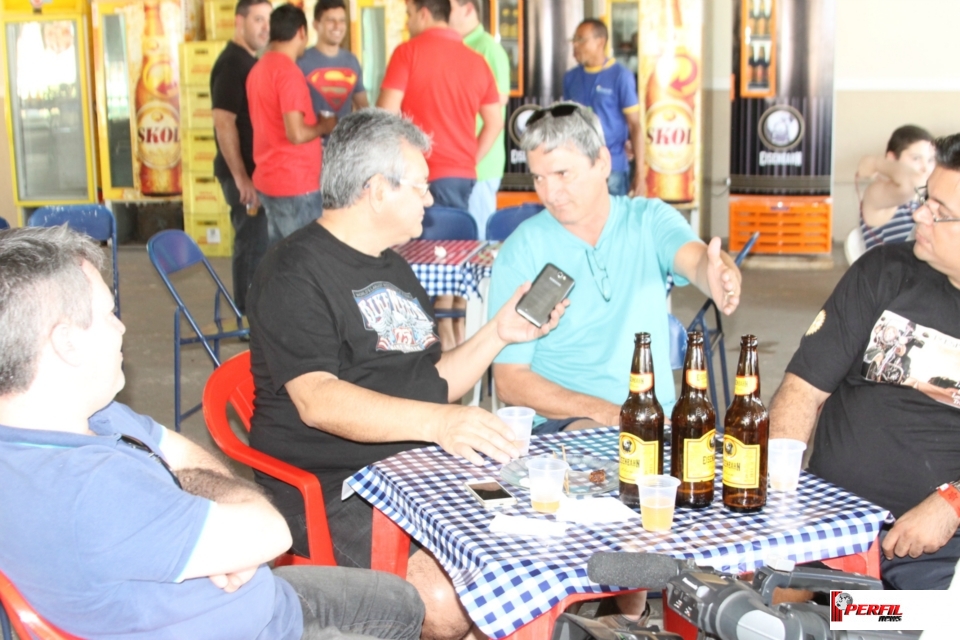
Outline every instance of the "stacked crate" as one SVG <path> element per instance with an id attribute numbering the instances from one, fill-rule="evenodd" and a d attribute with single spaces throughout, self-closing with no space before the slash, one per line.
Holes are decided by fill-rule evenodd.
<path id="1" fill-rule="evenodd" d="M 185 232 L 196 241 L 205 255 L 227 257 L 232 254 L 233 234 L 229 208 L 225 201 L 219 182 L 214 175 L 213 166 L 216 150 L 210 89 L 210 75 L 213 65 L 226 43 L 222 40 L 181 43 L 181 94 L 183 195 Z"/>
<path id="2" fill-rule="evenodd" d="M 204 18 L 206 41 L 228 41 L 234 37 L 236 0 L 204 0 Z"/>

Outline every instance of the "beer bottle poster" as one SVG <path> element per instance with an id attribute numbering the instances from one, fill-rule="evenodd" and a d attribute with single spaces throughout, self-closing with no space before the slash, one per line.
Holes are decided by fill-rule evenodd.
<path id="1" fill-rule="evenodd" d="M 701 157 L 701 92 L 703 80 L 702 50 L 703 0 L 640 0 L 638 91 L 645 133 L 644 168 L 647 197 L 658 197 L 667 202 L 694 207 L 698 206 Z"/>
<path id="2" fill-rule="evenodd" d="M 181 195 L 181 155 L 179 61 L 178 44 L 183 41 L 183 15 L 180 0 L 143 0 L 117 10 L 123 14 L 126 31 L 127 65 L 129 75 L 131 120 L 135 188 L 139 196 L 156 197 Z"/>

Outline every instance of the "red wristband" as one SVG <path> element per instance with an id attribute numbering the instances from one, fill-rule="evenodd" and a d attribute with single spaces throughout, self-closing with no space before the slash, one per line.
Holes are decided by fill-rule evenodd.
<path id="1" fill-rule="evenodd" d="M 944 483 L 937 488 L 939 495 L 945 499 L 951 506 L 959 518 L 960 516 L 960 491 L 952 483 Z"/>

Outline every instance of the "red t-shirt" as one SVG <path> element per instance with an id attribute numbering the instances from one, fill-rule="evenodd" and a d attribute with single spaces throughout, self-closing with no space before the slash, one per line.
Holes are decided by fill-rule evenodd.
<path id="1" fill-rule="evenodd" d="M 499 104 L 499 95 L 494 77 L 484 58 L 464 45 L 459 34 L 451 29 L 431 28 L 397 47 L 390 60 L 381 87 L 405 92 L 400 110 L 432 138 L 432 151 L 427 159 L 430 180 L 445 178 L 476 178 L 477 148 L 476 119 L 481 105 Z"/>
<path id="2" fill-rule="evenodd" d="M 257 62 L 247 77 L 246 88 L 253 133 L 253 153 L 256 166 L 252 178 L 255 188 L 268 196 L 285 197 L 301 195 L 319 190 L 322 147 L 319 137 L 307 143 L 295 145 L 287 139 L 282 113 L 298 111 L 304 114 L 305 125 L 314 125 L 317 121 L 307 83 L 297 64 L 283 54 L 267 51 Z"/>

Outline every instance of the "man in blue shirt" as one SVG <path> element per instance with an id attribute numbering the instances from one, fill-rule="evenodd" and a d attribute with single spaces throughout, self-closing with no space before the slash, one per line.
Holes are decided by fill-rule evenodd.
<path id="1" fill-rule="evenodd" d="M 563 98 L 589 107 L 599 116 L 612 164 L 608 185 L 610 194 L 640 196 L 645 194 L 642 169 L 644 146 L 636 79 L 628 69 L 606 54 L 608 31 L 604 23 L 595 19 L 586 19 L 579 25 L 572 40 L 574 57 L 579 64 L 563 76 Z M 628 141 L 632 147 L 636 170 L 631 183 L 629 177 L 629 163 L 625 146 Z"/>
<path id="2" fill-rule="evenodd" d="M 415 589 L 397 576 L 341 567 L 285 567 L 272 571 L 264 564 L 290 548 L 291 535 L 284 519 L 255 486 L 234 476 L 227 467 L 191 441 L 112 400 L 124 385 L 121 348 L 124 326 L 113 313 L 114 299 L 99 273 L 104 257 L 95 243 L 65 227 L 15 229 L 0 233 L 0 425 L 0 501 L 6 515 L 0 519 L 0 568 L 39 614 L 64 631 L 87 638 L 169 639 L 210 638 L 277 640 L 344 638 L 337 629 L 350 629 L 350 637 L 419 638 L 424 609 Z"/>

